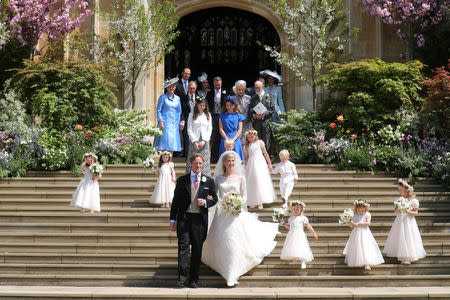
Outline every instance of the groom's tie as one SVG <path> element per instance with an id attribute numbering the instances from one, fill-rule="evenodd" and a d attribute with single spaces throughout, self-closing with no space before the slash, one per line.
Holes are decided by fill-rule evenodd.
<path id="1" fill-rule="evenodd" d="M 198 175 L 195 175 L 195 179 L 193 184 L 195 189 L 198 189 Z"/>

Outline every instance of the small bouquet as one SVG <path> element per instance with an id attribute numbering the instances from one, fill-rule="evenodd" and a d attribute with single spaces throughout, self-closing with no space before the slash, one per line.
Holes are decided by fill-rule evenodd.
<path id="1" fill-rule="evenodd" d="M 144 167 L 144 169 L 150 169 L 150 171 L 153 171 L 155 166 L 155 161 L 150 157 L 149 157 L 142 163 Z"/>
<path id="2" fill-rule="evenodd" d="M 230 192 L 226 194 L 225 194 L 223 198 L 220 199 L 222 208 L 223 209 L 233 215 L 239 215 L 241 211 L 242 208 L 243 198 L 238 192 Z"/>
<path id="3" fill-rule="evenodd" d="M 406 213 L 410 208 L 411 207 L 410 202 L 409 200 L 401 196 L 402 197 L 398 197 L 394 202 L 395 210 L 398 210 L 402 212 L 402 213 Z"/>
<path id="4" fill-rule="evenodd" d="M 97 162 L 90 165 L 89 169 L 93 175 L 94 176 L 100 176 L 103 172 L 103 166 L 101 165 Z"/>
<path id="5" fill-rule="evenodd" d="M 277 223 L 281 221 L 282 220 L 284 221 L 288 214 L 288 212 L 289 212 L 287 207 L 281 207 L 279 208 L 274 208 L 273 215 L 272 213 L 272 218 L 273 222 L 277 222 Z"/>
<path id="6" fill-rule="evenodd" d="M 349 208 L 348 209 L 344 209 L 344 212 L 339 215 L 340 216 L 339 220 L 339 224 L 342 225 L 348 224 L 352 221 L 354 214 L 353 210 Z"/>

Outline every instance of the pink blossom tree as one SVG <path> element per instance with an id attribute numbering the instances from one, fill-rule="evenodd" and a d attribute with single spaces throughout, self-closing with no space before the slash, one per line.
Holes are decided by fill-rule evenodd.
<path id="1" fill-rule="evenodd" d="M 39 54 L 41 49 L 38 49 L 38 41 L 42 40 L 50 43 L 59 40 L 79 26 L 85 21 L 88 16 L 92 14 L 87 1 L 83 0 L 10 0 L 8 6 L 8 11 L 11 16 L 7 20 L 11 38 L 17 40 L 21 45 L 30 47 L 30 58 L 32 59 L 35 55 Z"/>
<path id="2" fill-rule="evenodd" d="M 418 47 L 423 47 L 425 44 L 425 39 L 423 33 L 429 29 L 432 25 L 439 24 L 443 19 L 445 15 L 449 11 L 450 3 L 449 1 L 430 0 L 361 0 L 364 6 L 369 14 L 379 17 L 383 23 L 395 25 L 396 29 L 396 33 L 400 39 L 406 40 L 415 39 Z M 414 34 L 408 34 L 405 28 L 411 28 L 408 26 L 412 26 L 414 30 Z"/>

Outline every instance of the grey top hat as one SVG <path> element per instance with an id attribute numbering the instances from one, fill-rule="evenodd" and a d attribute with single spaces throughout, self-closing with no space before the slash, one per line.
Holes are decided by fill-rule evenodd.
<path id="1" fill-rule="evenodd" d="M 282 81 L 282 79 L 281 75 L 279 75 L 276 71 L 272 71 L 267 69 L 262 71 L 261 70 L 260 75 L 265 77 L 270 76 L 274 77 L 277 81 L 279 83 L 283 82 Z"/>
<path id="2" fill-rule="evenodd" d="M 166 80 L 163 85 L 162 89 L 164 89 L 171 85 L 176 84 L 178 81 L 179 80 L 178 77 L 174 77 L 174 78 Z"/>

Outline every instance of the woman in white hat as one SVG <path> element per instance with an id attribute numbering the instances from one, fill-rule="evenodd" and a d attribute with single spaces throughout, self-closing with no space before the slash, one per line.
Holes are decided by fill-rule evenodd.
<path id="1" fill-rule="evenodd" d="M 178 77 L 169 80 L 164 83 L 163 88 L 167 90 L 167 92 L 159 97 L 157 107 L 157 115 L 158 127 L 162 129 L 163 133 L 161 137 L 155 137 L 154 146 L 158 149 L 172 152 L 175 151 L 181 151 L 182 147 L 181 145 L 180 130 L 183 130 L 185 122 L 182 115 L 182 110 L 180 98 L 174 94 Z"/>
<path id="2" fill-rule="evenodd" d="M 274 95 L 275 101 L 275 111 L 273 115 L 272 121 L 278 124 L 279 120 L 279 115 L 286 112 L 284 107 L 281 87 L 279 85 L 282 81 L 281 75 L 279 75 L 276 71 L 264 70 L 259 73 L 266 78 L 267 84 L 264 89 L 266 93 Z"/>

